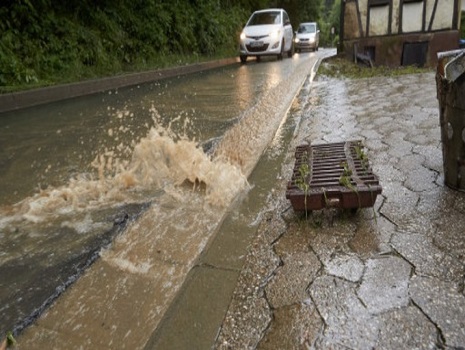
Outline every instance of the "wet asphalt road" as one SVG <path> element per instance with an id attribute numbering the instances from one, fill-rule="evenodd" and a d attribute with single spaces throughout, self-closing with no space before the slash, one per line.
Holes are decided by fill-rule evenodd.
<path id="1" fill-rule="evenodd" d="M 463 349 L 465 345 L 465 297 L 464 293 L 465 251 L 465 193 L 452 190 L 444 185 L 440 136 L 439 113 L 434 72 L 393 78 L 384 77 L 345 81 L 318 77 L 307 93 L 300 93 L 299 108 L 293 116 L 301 121 L 276 180 L 276 187 L 269 201 L 269 211 L 260 224 L 255 241 L 251 246 L 215 347 L 219 349 Z M 362 138 L 374 172 L 379 178 L 384 191 L 377 199 L 374 210 L 364 209 L 353 215 L 338 211 L 313 212 L 309 218 L 296 215 L 284 195 L 293 167 L 295 146 L 304 143 L 334 142 Z"/>
<path id="2" fill-rule="evenodd" d="M 271 140 L 279 157 L 274 157 L 271 167 L 261 167 L 264 175 L 250 175 L 257 180 L 250 180 L 260 195 L 249 193 L 246 205 L 240 210 L 231 207 L 231 216 L 224 215 L 222 211 L 207 211 L 205 206 L 193 204 L 177 208 L 170 196 L 159 198 L 138 221 L 133 223 L 93 265 L 89 270 L 32 325 L 17 339 L 23 349 L 61 348 L 138 349 L 159 349 L 180 348 L 197 349 L 209 348 L 214 342 L 228 306 L 245 256 L 248 244 L 255 234 L 257 218 L 268 195 L 264 190 L 270 181 L 274 185 L 274 169 L 279 169 L 282 158 L 282 121 L 290 105 L 320 56 L 334 55 L 335 50 L 321 50 L 317 53 L 306 53 L 283 61 L 265 60 L 259 64 L 253 62 L 237 69 L 247 72 L 255 68 L 269 70 L 265 75 L 268 88 L 260 97 L 257 107 L 240 120 L 218 148 L 231 141 L 235 151 L 245 145 L 245 150 L 239 152 L 245 160 L 250 153 L 250 162 L 244 162 L 244 173 L 249 174 Z M 160 215 L 165 215 L 170 223 L 165 230 L 158 229 Z M 189 188 L 182 192 L 184 199 L 193 197 L 197 194 Z M 241 86 L 248 97 L 252 94 L 243 87 L 250 87 L 246 80 Z M 220 236 L 226 240 L 216 240 L 209 242 L 211 236 Z M 229 221 L 234 221 L 236 225 L 231 231 Z M 220 220 L 221 228 L 216 227 L 216 220 Z"/>

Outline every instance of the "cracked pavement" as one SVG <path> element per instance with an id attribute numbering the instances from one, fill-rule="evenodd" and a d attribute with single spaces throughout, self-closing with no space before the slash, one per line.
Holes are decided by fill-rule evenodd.
<path id="1" fill-rule="evenodd" d="M 300 121 L 298 132 L 290 146 L 266 214 L 260 224 L 256 238 L 250 248 L 215 347 L 221 349 L 465 349 L 465 219 L 465 193 L 452 190 L 444 185 L 438 102 L 436 98 L 435 74 L 431 72 L 397 77 L 382 77 L 358 80 L 343 80 L 321 77 L 304 87 L 291 111 L 290 117 Z M 295 146 L 304 143 L 334 142 L 362 138 L 374 173 L 378 176 L 383 189 L 373 208 L 360 210 L 355 214 L 332 210 L 316 211 L 307 217 L 295 214 L 284 194 L 293 169 Z"/>

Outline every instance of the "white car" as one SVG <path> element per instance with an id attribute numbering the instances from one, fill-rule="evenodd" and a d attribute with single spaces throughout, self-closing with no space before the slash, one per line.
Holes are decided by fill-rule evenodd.
<path id="1" fill-rule="evenodd" d="M 285 52 L 290 58 L 293 54 L 293 29 L 288 15 L 285 10 L 276 8 L 277 9 L 267 9 L 254 12 L 249 19 L 240 36 L 240 59 L 242 63 L 246 62 L 248 56 L 256 56 L 258 61 L 263 55 L 276 55 L 278 59 L 282 59 Z"/>
<path id="2" fill-rule="evenodd" d="M 299 52 L 303 49 L 307 49 L 317 51 L 319 46 L 319 35 L 320 31 L 316 22 L 308 22 L 299 24 L 298 30 L 296 31 L 296 35 L 294 41 L 295 52 Z"/>

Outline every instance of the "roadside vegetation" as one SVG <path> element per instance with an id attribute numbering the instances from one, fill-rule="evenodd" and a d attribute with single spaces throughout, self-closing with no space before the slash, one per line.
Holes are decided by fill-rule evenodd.
<path id="1" fill-rule="evenodd" d="M 254 10 L 269 7 L 282 7 L 286 9 L 295 27 L 302 21 L 318 21 L 322 30 L 322 44 L 335 39 L 335 35 L 329 36 L 329 27 L 334 26 L 328 18 L 336 0 L 283 0 L 279 1 L 259 0 L 81 0 L 56 1 L 48 0 L 2 0 L 0 13 L 0 93 L 133 72 L 177 66 L 237 55 L 237 39 L 244 24 Z"/>
<path id="2" fill-rule="evenodd" d="M 324 60 L 320 65 L 318 69 L 318 75 L 339 78 L 345 78 L 352 79 L 367 78 L 379 76 L 385 76 L 385 77 L 428 72 L 432 71 L 432 68 L 422 68 L 414 66 L 405 66 L 395 67 L 379 66 L 371 67 L 363 64 L 359 64 L 343 58 L 335 56 Z"/>

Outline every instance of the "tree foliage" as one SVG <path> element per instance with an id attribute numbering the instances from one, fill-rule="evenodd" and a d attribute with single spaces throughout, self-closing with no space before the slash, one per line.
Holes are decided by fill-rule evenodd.
<path id="1" fill-rule="evenodd" d="M 326 1 L 322 6 L 322 20 L 320 25 L 321 31 L 322 29 L 321 42 L 325 45 L 332 46 L 336 46 L 339 40 L 340 20 L 341 0 L 325 0 Z"/>
<path id="2" fill-rule="evenodd" d="M 124 71 L 156 68 L 173 61 L 173 57 L 204 58 L 237 55 L 237 38 L 242 27 L 253 10 L 269 7 L 282 7 L 287 10 L 295 27 L 301 21 L 311 20 L 319 21 L 321 0 L 117 0 L 71 0 L 63 1 L 41 0 L 2 0 L 0 11 L 0 86 L 31 85 L 37 84 L 44 85 L 66 80 L 59 77 L 69 77 L 74 80 L 119 73 Z"/>

